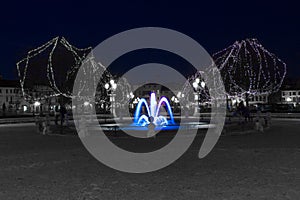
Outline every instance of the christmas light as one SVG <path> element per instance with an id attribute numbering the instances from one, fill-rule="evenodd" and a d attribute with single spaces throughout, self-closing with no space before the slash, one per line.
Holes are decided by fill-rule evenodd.
<path id="1" fill-rule="evenodd" d="M 51 40 L 40 46 L 28 52 L 26 58 L 23 59 L 16 63 L 17 68 L 23 95 L 26 100 L 30 100 L 38 98 L 39 99 L 47 99 L 47 98 L 61 95 L 67 97 L 71 97 L 72 95 L 71 91 L 63 91 L 63 88 L 58 88 L 57 81 L 55 75 L 55 70 L 53 64 L 53 57 L 56 50 L 59 44 L 69 52 L 70 52 L 73 57 L 74 61 L 74 66 L 68 66 L 67 73 L 72 73 L 72 70 L 76 69 L 80 66 L 82 61 L 91 50 L 91 47 L 80 49 L 73 46 L 63 37 L 56 37 Z M 50 50 L 47 60 L 46 72 L 49 86 L 53 91 L 49 92 L 48 90 L 45 94 L 36 97 L 29 94 L 32 93 L 32 88 L 26 88 L 25 82 L 27 81 L 28 75 L 27 73 L 30 66 L 30 60 L 39 55 L 46 52 L 48 50 Z M 38 85 L 41 83 L 36 83 L 34 84 Z M 67 77 L 66 82 L 68 81 L 68 75 Z M 64 81 L 63 79 L 59 81 Z M 35 82 L 34 80 L 31 81 Z"/>
<path id="2" fill-rule="evenodd" d="M 196 100 L 200 102 L 209 102 L 211 101 L 211 97 L 210 97 L 208 88 L 205 87 L 204 74 L 204 72 L 202 71 L 198 71 L 193 75 L 188 78 L 183 87 L 182 91 L 183 92 L 177 95 L 177 96 L 183 104 L 187 105 L 190 104 Z"/>
<path id="3" fill-rule="evenodd" d="M 262 46 L 257 39 L 245 39 L 247 40 L 237 41 L 232 45 L 214 54 L 213 57 L 216 64 L 220 71 L 225 87 L 228 96 L 262 95 L 267 95 L 279 90 L 286 74 L 286 64 L 281 60 Z"/>

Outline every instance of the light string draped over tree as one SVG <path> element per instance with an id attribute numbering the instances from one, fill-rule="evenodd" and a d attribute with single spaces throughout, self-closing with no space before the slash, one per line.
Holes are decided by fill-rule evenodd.
<path id="1" fill-rule="evenodd" d="M 257 95 L 270 94 L 279 90 L 286 74 L 286 64 L 272 53 L 267 50 L 259 43 L 257 39 L 246 39 L 241 41 L 237 41 L 232 45 L 214 54 L 213 57 L 216 64 L 220 71 L 228 97 L 244 97 L 248 102 L 248 96 L 253 95 Z"/>
<path id="2" fill-rule="evenodd" d="M 76 69 L 80 66 L 82 61 L 87 55 L 91 51 L 91 47 L 80 49 L 73 46 L 63 37 L 56 37 L 51 40 L 47 42 L 39 47 L 29 51 L 26 57 L 18 62 L 17 63 L 17 68 L 23 95 L 26 100 L 45 99 L 55 96 L 63 96 L 68 98 L 72 96 L 72 89 L 70 80 L 68 74 Z M 32 89 L 38 85 L 42 85 L 52 89 L 52 91 L 42 92 L 38 95 L 33 96 Z"/>
<path id="3" fill-rule="evenodd" d="M 210 97 L 208 88 L 206 86 L 204 79 L 204 72 L 202 71 L 197 71 L 195 74 L 189 77 L 182 88 L 181 92 L 178 93 L 177 96 L 183 104 L 189 105 L 195 100 L 200 103 L 210 102 Z"/>

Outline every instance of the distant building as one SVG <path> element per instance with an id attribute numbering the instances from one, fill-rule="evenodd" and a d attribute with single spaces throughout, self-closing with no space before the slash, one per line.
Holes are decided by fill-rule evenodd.
<path id="1" fill-rule="evenodd" d="M 19 81 L 13 80 L 8 80 L 0 79 L 0 106 L 2 111 L 4 105 L 7 111 L 22 111 L 26 110 L 26 108 L 22 109 L 23 106 L 28 106 L 28 103 L 25 102 L 23 98 L 21 89 Z"/>
<path id="2" fill-rule="evenodd" d="M 133 86 L 133 91 L 134 97 L 131 102 L 130 104 L 130 108 L 134 110 L 134 109 L 138 102 L 140 98 L 145 98 L 148 102 L 150 105 L 150 101 L 149 103 L 151 93 L 153 92 L 156 94 L 157 102 L 158 102 L 161 97 L 166 97 L 168 100 L 171 106 L 172 110 L 174 114 L 179 112 L 179 106 L 178 102 L 179 102 L 176 95 L 182 89 L 175 84 L 168 84 L 175 90 L 173 91 L 172 91 L 168 88 L 162 85 L 158 84 L 145 84 L 139 87 L 137 86 Z"/>
<path id="3" fill-rule="evenodd" d="M 253 95 L 249 97 L 249 102 L 250 106 L 252 104 L 267 103 L 268 103 L 268 99 L 269 95 L 267 94 L 262 94 L 260 95 Z"/>
<path id="4" fill-rule="evenodd" d="M 59 97 L 54 95 L 53 89 L 46 85 L 34 85 L 32 88 L 28 89 L 26 89 L 25 93 L 31 97 L 29 102 L 31 103 L 31 108 L 35 113 L 44 112 L 54 112 L 55 106 L 58 105 L 59 105 Z"/>
<path id="5" fill-rule="evenodd" d="M 27 96 L 27 98 L 24 98 L 20 85 L 19 81 L 15 80 L 6 80 L 0 79 L 0 107 L 2 112 L 4 104 L 5 105 L 6 111 L 9 112 L 27 113 L 32 112 L 38 113 L 41 111 L 53 111 L 55 105 L 59 104 L 59 97 L 56 96 L 50 97 L 53 92 L 53 90 L 48 86 L 39 85 L 35 85 L 31 88 L 24 89 Z M 48 98 L 42 98 L 46 96 Z"/>
<path id="6" fill-rule="evenodd" d="M 298 105 L 300 101 L 300 89 L 295 89 L 293 90 L 282 90 L 281 93 L 282 99 L 282 103 L 285 103 L 294 104 L 294 106 Z"/>
<path id="7" fill-rule="evenodd" d="M 140 87 L 135 86 L 133 87 L 134 91 L 134 93 L 135 97 L 144 98 L 149 98 L 151 93 L 154 92 L 155 92 L 157 97 L 165 96 L 166 97 L 169 99 L 171 99 L 174 95 L 175 97 L 177 93 L 179 90 L 178 91 L 174 91 L 176 94 L 174 94 L 171 90 L 164 86 L 157 84 L 146 84 Z"/>
<path id="8" fill-rule="evenodd" d="M 284 82 L 284 83 L 281 89 L 281 103 L 288 104 L 292 104 L 295 106 L 299 104 L 300 102 L 300 81 L 299 77 L 298 79 L 287 78 Z"/>

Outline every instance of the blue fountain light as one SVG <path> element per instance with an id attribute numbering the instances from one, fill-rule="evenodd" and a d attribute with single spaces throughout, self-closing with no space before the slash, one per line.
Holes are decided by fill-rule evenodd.
<path id="1" fill-rule="evenodd" d="M 157 126 L 175 125 L 173 114 L 169 103 L 166 97 L 162 97 L 159 101 L 158 105 L 156 99 L 156 95 L 153 91 L 150 96 L 150 109 L 149 107 L 146 100 L 144 98 L 140 99 L 137 105 L 136 110 L 134 116 L 134 124 L 138 126 L 147 126 L 150 122 L 150 118 L 153 119 L 153 123 Z M 160 115 L 160 109 L 163 103 L 165 103 L 167 111 L 170 117 L 170 121 L 164 116 Z M 146 114 L 141 114 L 143 104 L 146 108 Z"/>

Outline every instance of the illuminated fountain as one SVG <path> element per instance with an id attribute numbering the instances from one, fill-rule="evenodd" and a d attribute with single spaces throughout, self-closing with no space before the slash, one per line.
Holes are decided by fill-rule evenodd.
<path id="1" fill-rule="evenodd" d="M 193 121 L 193 119 L 184 119 L 181 123 L 175 122 L 172 110 L 169 102 L 166 97 L 162 97 L 157 101 L 155 93 L 151 93 L 150 97 L 150 101 L 149 106 L 146 99 L 142 98 L 138 101 L 134 115 L 133 123 L 128 124 L 126 123 L 119 123 L 115 125 L 111 124 L 101 124 L 101 127 L 106 130 L 110 131 L 112 127 L 116 127 L 115 130 L 134 131 L 129 133 L 132 134 L 136 131 L 149 131 L 149 123 L 153 123 L 155 127 L 155 131 L 171 131 L 181 129 L 189 130 L 194 129 L 200 129 L 207 128 L 211 125 L 205 122 Z M 167 114 L 163 116 L 160 112 L 162 110 L 167 112 Z"/>
<path id="2" fill-rule="evenodd" d="M 137 105 L 136 110 L 134 116 L 134 125 L 139 126 L 146 126 L 150 124 L 150 120 L 156 126 L 160 126 L 175 125 L 174 119 L 170 104 L 169 103 L 166 97 L 161 97 L 157 105 L 156 97 L 155 93 L 151 93 L 150 98 L 150 109 L 145 98 L 140 99 Z M 160 115 L 160 111 L 164 102 L 166 109 L 170 117 L 168 121 L 167 117 Z M 142 114 L 141 115 L 143 106 L 145 106 L 145 110 L 146 114 Z"/>

